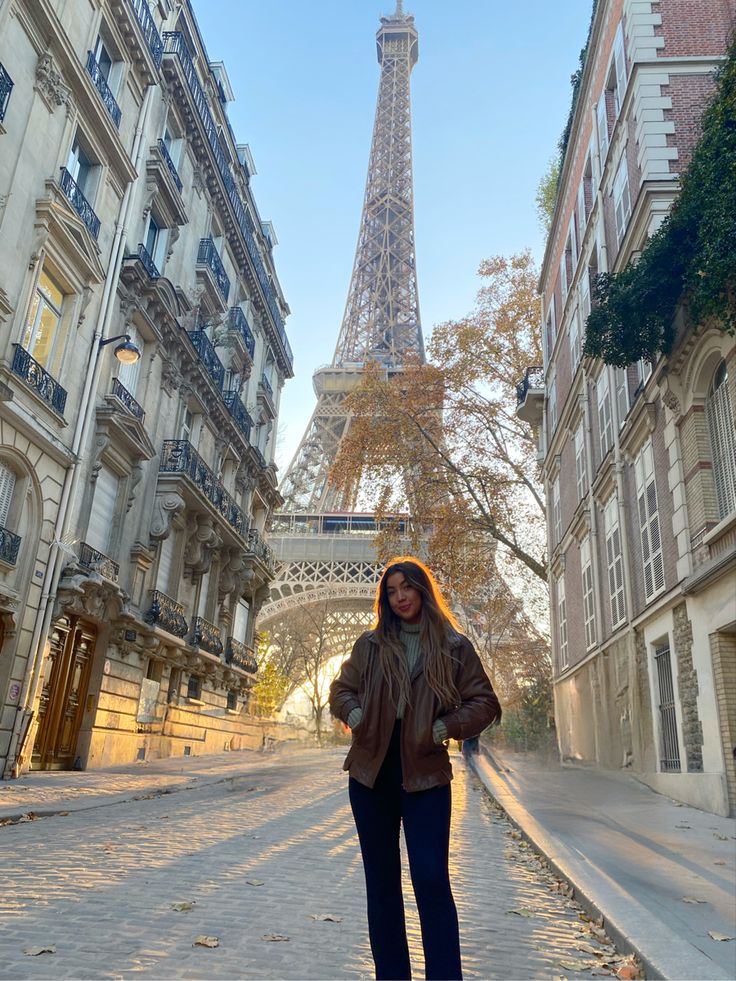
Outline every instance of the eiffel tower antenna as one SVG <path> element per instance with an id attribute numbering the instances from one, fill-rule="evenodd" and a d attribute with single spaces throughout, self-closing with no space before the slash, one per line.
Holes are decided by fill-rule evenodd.
<path id="1" fill-rule="evenodd" d="M 404 14 L 402 0 L 397 0 L 395 14 L 382 19 L 376 38 L 381 73 L 358 241 L 343 319 L 331 365 L 316 371 L 313 380 L 318 403 L 280 488 L 287 512 L 318 513 L 353 510 L 359 483 L 357 476 L 351 496 L 339 495 L 329 481 L 329 472 L 351 421 L 344 404 L 346 395 L 359 385 L 367 363 L 377 362 L 390 371 L 400 371 L 409 355 L 425 361 L 416 273 L 411 134 L 410 74 L 418 59 L 418 36 L 413 17 Z"/>

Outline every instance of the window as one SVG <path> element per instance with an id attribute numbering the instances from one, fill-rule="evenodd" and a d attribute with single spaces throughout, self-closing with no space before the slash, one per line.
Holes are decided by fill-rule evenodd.
<path id="1" fill-rule="evenodd" d="M 241 598 L 237 602 L 234 613 L 233 632 L 234 638 L 241 643 L 247 643 L 247 634 L 249 611 L 249 605 L 247 601 Z"/>
<path id="2" fill-rule="evenodd" d="M 557 396 L 556 375 L 553 374 L 549 383 L 548 394 L 548 402 L 550 425 L 550 434 L 554 433 L 557 423 Z"/>
<path id="3" fill-rule="evenodd" d="M 662 553 L 662 548 L 658 512 L 658 503 L 655 476 L 652 444 L 650 439 L 641 450 L 635 461 L 635 472 L 640 531 L 640 536 L 646 600 L 649 600 L 663 589 L 665 584 Z"/>
<path id="4" fill-rule="evenodd" d="M 201 680 L 198 676 L 191 675 L 188 681 L 187 696 L 189 699 L 200 700 L 202 691 L 201 684 Z"/>
<path id="5" fill-rule="evenodd" d="M 568 292 L 568 275 L 567 271 L 568 253 L 566 249 L 561 258 L 560 263 L 560 283 L 561 301 L 562 307 L 564 307 Z"/>
<path id="6" fill-rule="evenodd" d="M 75 139 L 69 155 L 66 168 L 79 189 L 89 203 L 94 195 L 96 180 L 96 174 L 97 166 L 83 146 L 78 135 Z"/>
<path id="7" fill-rule="evenodd" d="M 184 407 L 182 420 L 179 437 L 182 440 L 192 441 L 193 437 L 194 423 L 194 415 L 188 407 Z"/>
<path id="8" fill-rule="evenodd" d="M 231 711 L 236 711 L 238 702 L 237 697 L 237 692 L 232 690 L 227 692 L 227 709 Z"/>
<path id="9" fill-rule="evenodd" d="M 0 527 L 7 528 L 7 524 L 9 516 L 11 504 L 16 482 L 16 473 L 4 463 L 0 462 Z"/>
<path id="10" fill-rule="evenodd" d="M 590 538 L 585 538 L 580 547 L 580 553 L 582 577 L 583 603 L 586 651 L 596 644 L 596 630 L 594 596 Z"/>
<path id="11" fill-rule="evenodd" d="M 580 316 L 579 309 L 576 305 L 570 318 L 569 331 L 570 355 L 572 372 L 574 372 L 580 360 L 581 352 Z"/>
<path id="12" fill-rule="evenodd" d="M 106 555 L 110 544 L 112 527 L 115 515 L 119 488 L 119 478 L 113 471 L 103 465 L 100 469 L 96 478 L 93 501 L 86 536 L 86 542 L 94 549 Z"/>
<path id="13" fill-rule="evenodd" d="M 553 296 L 547 316 L 545 333 L 546 349 L 546 359 L 545 364 L 549 362 L 553 352 L 556 338 L 556 323 L 554 298 Z"/>
<path id="14" fill-rule="evenodd" d="M 38 362 L 53 373 L 60 362 L 65 331 L 62 330 L 62 312 L 64 296 L 60 287 L 43 269 L 38 280 L 22 341 L 22 347 Z"/>
<path id="15" fill-rule="evenodd" d="M 587 473 L 585 453 L 584 424 L 581 419 L 576 429 L 574 436 L 574 446 L 577 488 L 578 500 L 582 500 L 585 496 L 587 491 Z"/>
<path id="16" fill-rule="evenodd" d="M 577 195 L 577 207 L 576 205 L 577 214 L 578 242 L 582 245 L 585 229 L 587 222 L 587 213 L 585 199 L 585 177 L 580 182 Z"/>
<path id="17" fill-rule="evenodd" d="M 164 129 L 164 133 L 162 139 L 174 167 L 177 168 L 179 163 L 182 144 L 182 140 L 174 135 L 168 124 Z"/>
<path id="18" fill-rule="evenodd" d="M 621 111 L 625 95 L 627 78 L 623 30 L 621 22 L 617 29 L 614 41 L 614 48 L 612 74 L 614 110 L 617 119 Z"/>
<path id="19" fill-rule="evenodd" d="M 614 370 L 614 376 L 619 430 L 623 426 L 629 409 L 627 374 L 626 369 L 616 367 Z"/>
<path id="20" fill-rule="evenodd" d="M 618 505 L 615 493 L 609 500 L 604 509 L 604 523 L 611 617 L 611 628 L 615 629 L 625 618 L 624 575 L 620 527 L 618 516 Z"/>
<path id="21" fill-rule="evenodd" d="M 605 366 L 597 382 L 597 398 L 599 429 L 601 452 L 601 459 L 603 459 L 609 451 L 613 443 L 613 430 L 611 406 L 611 399 L 608 375 Z"/>
<path id="22" fill-rule="evenodd" d="M 159 559 L 156 582 L 157 588 L 161 591 L 176 598 L 178 590 L 174 589 L 169 592 L 169 584 L 171 580 L 175 550 L 174 546 L 175 542 L 175 532 L 172 530 L 167 538 L 163 539 L 159 545 Z"/>
<path id="23" fill-rule="evenodd" d="M 600 159 L 601 176 L 604 168 L 609 142 L 606 100 L 606 93 L 604 89 L 598 103 L 596 112 Z"/>
<path id="24" fill-rule="evenodd" d="M 722 519 L 736 510 L 736 439 L 733 414 L 728 389 L 728 369 L 725 361 L 721 361 L 714 374 L 705 404 L 705 412 L 710 438 L 713 472 L 719 511 L 719 515 Z"/>
<path id="25" fill-rule="evenodd" d="M 615 177 L 613 187 L 613 199 L 616 227 L 617 245 L 620 246 L 626 231 L 627 224 L 631 214 L 631 205 L 626 154 L 624 153 Z"/>
<path id="26" fill-rule="evenodd" d="M 560 496 L 560 481 L 558 475 L 553 482 L 551 490 L 552 502 L 552 517 L 553 539 L 553 546 L 559 544 L 561 538 L 562 530 L 561 501 Z"/>
<path id="27" fill-rule="evenodd" d="M 568 647 L 568 639 L 564 574 L 556 580 L 557 602 L 558 627 L 559 661 L 560 669 L 565 669 L 568 665 L 569 654 Z"/>
<path id="28" fill-rule="evenodd" d="M 651 362 L 641 359 L 635 364 L 637 384 L 636 391 L 637 393 L 645 384 L 652 372 L 652 366 Z"/>
<path id="29" fill-rule="evenodd" d="M 145 249 L 153 262 L 157 272 L 162 273 L 166 259 L 166 254 L 169 231 L 150 213 L 148 220 L 148 225 L 144 242 Z"/>
<path id="30" fill-rule="evenodd" d="M 681 771 L 681 765 L 676 715 L 675 698 L 669 640 L 657 645 L 654 656 L 657 672 L 657 683 L 659 699 L 660 747 L 660 766 L 662 771 L 677 772 Z"/>

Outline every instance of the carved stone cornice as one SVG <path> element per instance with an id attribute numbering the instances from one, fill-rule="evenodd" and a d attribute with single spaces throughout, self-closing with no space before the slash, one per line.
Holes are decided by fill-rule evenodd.
<path id="1" fill-rule="evenodd" d="M 64 615 L 77 614 L 101 623 L 108 623 L 117 619 L 127 611 L 128 597 L 121 588 L 93 571 L 80 572 L 74 564 L 65 570 L 59 582 L 54 603 L 53 618 L 55 620 Z"/>

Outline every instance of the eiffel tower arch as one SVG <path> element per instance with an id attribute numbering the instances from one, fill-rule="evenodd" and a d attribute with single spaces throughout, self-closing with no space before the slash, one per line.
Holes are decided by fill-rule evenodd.
<path id="1" fill-rule="evenodd" d="M 269 539 L 279 568 L 259 617 L 258 628 L 264 631 L 304 603 L 328 601 L 335 603 L 335 615 L 356 635 L 369 619 L 380 569 L 372 541 L 378 529 L 373 515 L 355 512 L 361 475 L 356 474 L 351 489 L 339 492 L 329 481 L 329 473 L 351 421 L 344 399 L 360 384 L 367 366 L 376 362 L 390 374 L 402 371 L 408 357 L 424 362 L 425 356 L 420 317 L 415 250 L 411 132 L 410 74 L 418 59 L 418 34 L 413 17 L 403 12 L 402 0 L 397 0 L 395 13 L 382 18 L 376 37 L 380 80 L 358 240 L 345 309 L 332 363 L 315 371 L 313 380 L 317 403 L 282 482 L 283 510 L 275 516 Z"/>

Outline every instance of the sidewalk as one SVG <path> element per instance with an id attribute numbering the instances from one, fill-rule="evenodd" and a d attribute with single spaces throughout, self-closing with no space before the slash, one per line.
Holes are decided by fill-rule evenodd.
<path id="1" fill-rule="evenodd" d="M 270 760 L 280 759 L 295 750 L 290 746 L 279 746 L 276 751 L 269 753 L 249 750 L 197 757 L 174 757 L 87 771 L 35 771 L 14 780 L 0 781 L 0 821 L 18 820 L 29 814 L 39 817 L 109 805 L 201 787 L 236 778 L 254 768 L 261 768 Z"/>
<path id="2" fill-rule="evenodd" d="M 736 938 L 736 821 L 676 803 L 655 793 L 626 773 L 592 768 L 564 767 L 528 755 L 495 750 L 471 758 L 471 765 L 494 798 L 534 846 L 574 888 L 576 898 L 603 919 L 607 931 L 622 949 L 633 951 L 642 959 L 647 977 L 704 981 L 736 978 L 736 940 L 716 941 L 708 931 Z"/>

